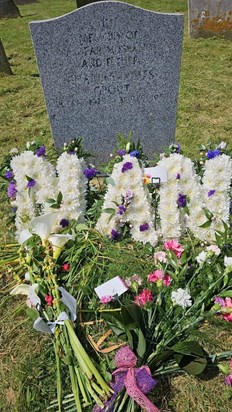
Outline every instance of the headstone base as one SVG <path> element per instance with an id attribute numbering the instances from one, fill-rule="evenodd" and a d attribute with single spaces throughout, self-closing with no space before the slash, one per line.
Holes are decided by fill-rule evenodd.
<path id="1" fill-rule="evenodd" d="M 12 0 L 0 0 L 0 18 L 14 18 L 21 17 L 20 14 L 18 7 L 16 6 Z"/>

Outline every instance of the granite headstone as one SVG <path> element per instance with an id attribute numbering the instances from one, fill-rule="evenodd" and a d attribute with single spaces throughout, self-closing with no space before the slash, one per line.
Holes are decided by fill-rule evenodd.
<path id="1" fill-rule="evenodd" d="M 14 0 L 14 1 L 16 5 L 21 5 L 19 6 L 24 5 L 25 5 L 33 3 L 35 3 L 38 1 L 36 0 Z"/>
<path id="2" fill-rule="evenodd" d="M 223 36 L 232 39 L 232 0 L 189 0 L 189 32 L 190 36 L 197 38 L 198 37 Z"/>
<path id="3" fill-rule="evenodd" d="M 0 18 L 15 18 L 20 17 L 20 13 L 18 7 L 14 4 L 13 0 L 0 0 Z"/>
<path id="4" fill-rule="evenodd" d="M 91 4 L 64 16 L 46 21 L 32 22 L 30 26 L 52 131 L 56 146 L 61 147 L 63 143 L 81 135 L 84 139 L 84 148 L 95 155 L 98 163 L 107 160 L 115 147 L 117 140 L 116 133 L 127 135 L 131 130 L 134 140 L 140 138 L 146 153 L 150 158 L 156 151 L 161 151 L 174 140 L 177 107 L 183 28 L 183 14 L 164 14 L 152 12 L 124 3 L 114 1 Z"/>
<path id="5" fill-rule="evenodd" d="M 12 75 L 12 71 L 6 55 L 1 39 L 0 40 L 0 72 L 3 73 L 10 75 Z"/>

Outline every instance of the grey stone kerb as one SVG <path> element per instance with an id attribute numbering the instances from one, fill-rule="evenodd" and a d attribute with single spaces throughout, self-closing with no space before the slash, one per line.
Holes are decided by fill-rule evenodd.
<path id="1" fill-rule="evenodd" d="M 134 140 L 140 138 L 147 155 L 151 158 L 154 152 L 161 151 L 174 140 L 175 130 L 183 29 L 183 14 L 162 14 L 149 11 L 121 2 L 103 2 L 88 5 L 61 17 L 45 21 L 30 22 L 30 27 L 53 135 L 56 146 L 61 147 L 63 143 L 81 135 L 84 139 L 84 148 L 96 155 L 97 164 L 108 159 L 117 142 L 116 133 L 128 134 L 131 129 Z"/>

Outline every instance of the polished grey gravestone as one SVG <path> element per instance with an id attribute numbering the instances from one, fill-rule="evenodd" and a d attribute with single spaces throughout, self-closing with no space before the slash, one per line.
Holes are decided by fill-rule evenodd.
<path id="1" fill-rule="evenodd" d="M 6 73 L 4 74 L 12 75 L 12 71 L 6 55 L 1 39 L 0 40 L 0 73 Z"/>
<path id="2" fill-rule="evenodd" d="M 199 37 L 224 36 L 224 37 L 232 39 L 232 0 L 189 0 L 189 35 L 196 38 Z"/>
<path id="3" fill-rule="evenodd" d="M 18 7 L 14 4 L 13 0 L 0 0 L 0 18 L 15 18 L 20 17 L 20 13 Z"/>
<path id="4" fill-rule="evenodd" d="M 99 2 L 84 7 L 61 17 L 46 21 L 32 22 L 30 26 L 52 131 L 56 146 L 61 147 L 63 143 L 81 135 L 84 139 L 84 148 L 95 155 L 98 163 L 107 160 L 115 147 L 117 140 L 116 133 L 127 135 L 131 130 L 134 140 L 139 138 L 145 149 L 145 153 L 151 158 L 155 151 L 161 151 L 174 140 L 183 30 L 183 14 L 164 14 L 152 12 L 122 2 Z"/>

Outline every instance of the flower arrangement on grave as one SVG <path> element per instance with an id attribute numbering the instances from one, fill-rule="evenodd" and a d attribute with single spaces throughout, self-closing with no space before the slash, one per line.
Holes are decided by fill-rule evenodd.
<path id="1" fill-rule="evenodd" d="M 155 185 L 145 171 L 148 164 L 140 146 L 120 137 L 122 145 L 108 164 L 106 185 L 99 184 L 102 174 L 93 166 L 86 163 L 79 139 L 64 146 L 64 151 L 49 162 L 45 147 L 33 141 L 22 154 L 14 151 L 4 160 L 1 172 L 14 214 L 15 235 L 17 242 L 15 255 L 1 262 L 12 268 L 15 285 L 10 294 L 26 296 L 27 313 L 33 320 L 33 327 L 39 332 L 48 334 L 53 338 L 57 367 L 57 398 L 48 409 L 104 412 L 144 410 L 158 412 L 154 395 L 161 375 L 183 372 L 198 376 L 207 368 L 216 367 L 219 361 L 232 358 L 232 353 L 209 354 L 195 337 L 197 329 L 211 316 L 219 317 L 229 324 L 232 320 L 232 263 L 231 248 L 232 240 L 230 224 L 232 161 L 223 144 L 216 147 L 201 147 L 201 160 L 193 162 L 181 153 L 179 145 L 172 145 L 167 153 L 160 156 L 158 166 L 166 169 L 167 181 Z M 129 264 L 112 270 L 111 261 L 119 262 L 125 252 L 139 261 L 135 253 L 140 250 L 143 255 L 143 271 L 137 275 Z M 62 383 L 61 362 L 69 370 L 71 393 L 65 396 Z M 226 368 L 226 384 L 231 385 L 231 371 Z M 109 256 L 112 251 L 120 253 L 116 258 Z M 108 335 L 114 342 L 107 345 Z M 102 336 L 96 341 L 100 329 Z"/>

